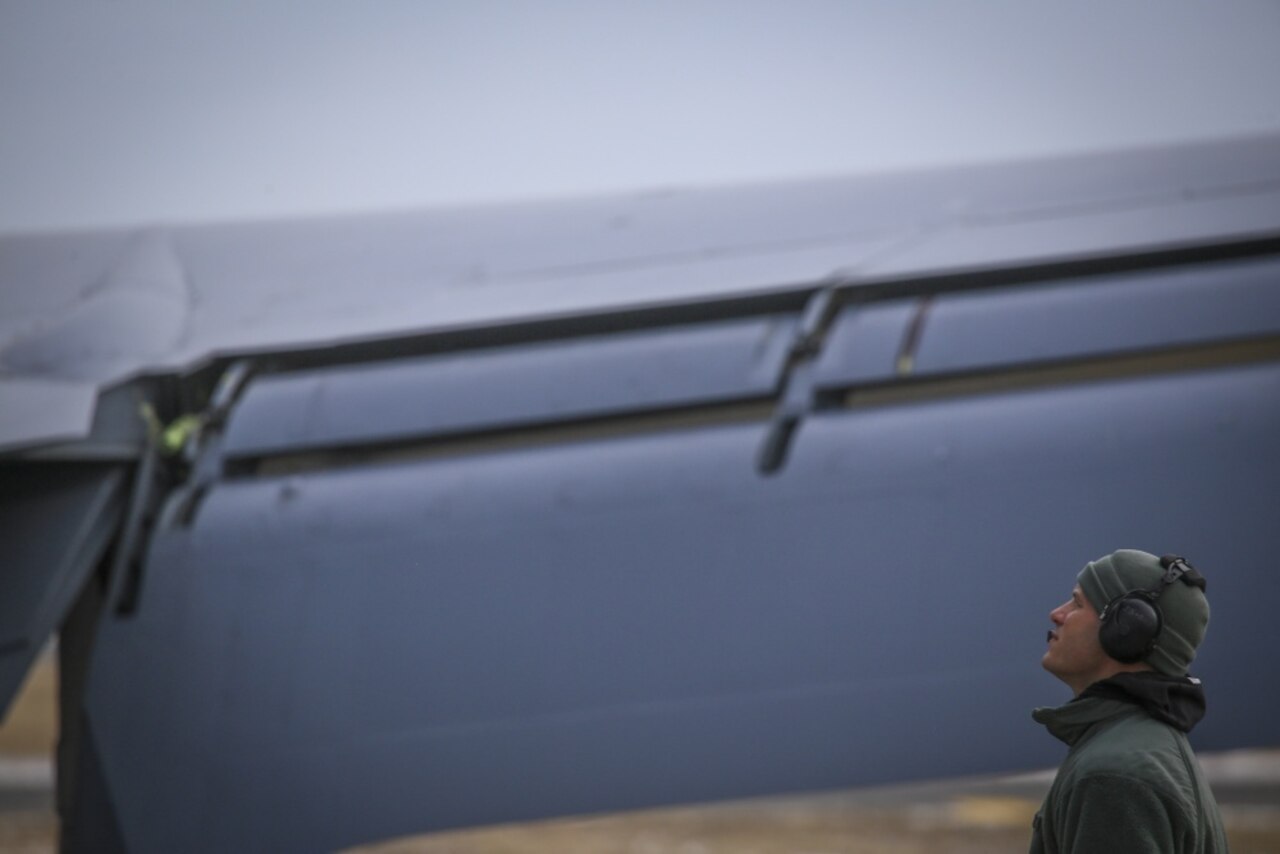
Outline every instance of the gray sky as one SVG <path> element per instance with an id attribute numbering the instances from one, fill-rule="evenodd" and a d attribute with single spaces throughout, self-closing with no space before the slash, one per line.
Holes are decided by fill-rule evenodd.
<path id="1" fill-rule="evenodd" d="M 1280 2 L 1026 2 L 713 2 L 709 0 L 465 2 L 49 2 L 0 0 L 0 232 L 399 208 L 874 171 L 1280 129 Z"/>

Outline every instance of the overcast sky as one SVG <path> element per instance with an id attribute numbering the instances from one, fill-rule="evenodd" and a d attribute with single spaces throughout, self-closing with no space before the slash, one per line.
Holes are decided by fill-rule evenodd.
<path id="1" fill-rule="evenodd" d="M 1280 129 L 1280 2 L 1272 0 L 1037 3 L 1029 0 L 973 2 L 713 2 L 709 0 L 441 2 L 51 2 L 0 0 L 0 232 L 89 226 L 163 223 L 426 206 L 875 171 Z"/>

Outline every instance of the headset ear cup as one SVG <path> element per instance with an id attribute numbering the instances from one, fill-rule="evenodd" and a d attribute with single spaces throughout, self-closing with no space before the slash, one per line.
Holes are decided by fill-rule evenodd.
<path id="1" fill-rule="evenodd" d="M 1129 593 L 1113 601 L 1107 606 L 1099 631 L 1099 637 L 1104 651 L 1112 658 L 1122 663 L 1129 664 L 1139 662 L 1149 654 L 1160 631 L 1162 620 L 1158 609 L 1144 596 L 1138 593 Z"/>

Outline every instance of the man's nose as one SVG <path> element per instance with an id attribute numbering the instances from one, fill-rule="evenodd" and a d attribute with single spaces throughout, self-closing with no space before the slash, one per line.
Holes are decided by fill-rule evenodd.
<path id="1" fill-rule="evenodd" d="M 1063 621 L 1062 614 L 1063 606 L 1058 606 L 1049 613 L 1050 620 L 1056 625 L 1060 625 Z"/>

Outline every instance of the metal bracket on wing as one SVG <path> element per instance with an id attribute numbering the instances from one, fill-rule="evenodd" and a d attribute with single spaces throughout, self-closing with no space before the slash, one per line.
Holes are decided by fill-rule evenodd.
<path id="1" fill-rule="evenodd" d="M 779 401 L 757 456 L 757 468 L 761 474 L 772 475 L 781 469 L 795 434 L 803 418 L 813 407 L 815 362 L 839 305 L 840 283 L 835 283 L 816 291 L 806 303 L 801 321 L 785 357 L 778 381 Z"/>
<path id="2" fill-rule="evenodd" d="M 168 477 L 161 463 L 161 434 L 155 426 L 149 426 L 147 437 L 135 474 L 128 505 L 108 576 L 109 584 L 106 602 L 118 615 L 128 615 L 136 610 L 141 589 L 143 556 L 147 532 L 154 522 L 155 509 Z M 145 418 L 154 425 L 155 415 L 149 403 L 144 403 L 142 411 Z"/>
<path id="3" fill-rule="evenodd" d="M 193 522 L 201 502 L 214 482 L 220 477 L 222 465 L 222 433 L 230 412 L 253 373 L 253 366 L 249 360 L 240 360 L 231 364 L 220 376 L 211 396 L 208 408 L 198 417 L 198 429 L 189 431 L 180 450 L 191 466 L 191 473 L 166 522 L 187 526 Z"/>

